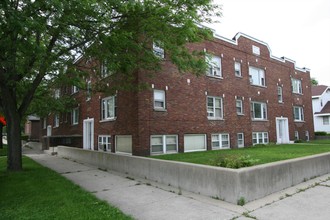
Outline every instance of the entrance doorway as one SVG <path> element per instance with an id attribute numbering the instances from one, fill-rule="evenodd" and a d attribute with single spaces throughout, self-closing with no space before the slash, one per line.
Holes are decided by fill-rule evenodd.
<path id="1" fill-rule="evenodd" d="M 85 119 L 83 122 L 83 149 L 94 150 L 94 119 Z"/>
<path id="2" fill-rule="evenodd" d="M 280 117 L 276 118 L 276 128 L 277 140 L 277 144 L 285 144 L 290 143 L 289 137 L 289 133 L 288 118 L 282 118 L 284 117 L 278 118 Z"/>

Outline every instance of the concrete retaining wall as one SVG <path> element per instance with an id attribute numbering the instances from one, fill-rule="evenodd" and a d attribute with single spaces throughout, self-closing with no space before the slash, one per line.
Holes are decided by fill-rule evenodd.
<path id="1" fill-rule="evenodd" d="M 270 194 L 292 186 L 314 177 L 330 173 L 330 153 L 290 160 L 261 165 L 247 168 L 235 169 L 231 169 L 179 162 L 161 160 L 150 158 L 132 156 L 101 152 L 60 146 L 58 149 L 58 156 L 68 158 L 93 165 L 103 169 L 107 169 L 127 174 L 128 175 L 151 180 L 164 184 L 173 186 L 188 191 L 212 197 L 217 197 L 223 200 L 236 204 L 239 198 L 243 197 L 246 202 L 261 198 Z"/>

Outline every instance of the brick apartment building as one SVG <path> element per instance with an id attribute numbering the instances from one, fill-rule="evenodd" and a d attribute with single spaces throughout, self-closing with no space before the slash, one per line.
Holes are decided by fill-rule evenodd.
<path id="1" fill-rule="evenodd" d="M 43 120 L 43 135 L 47 135 L 56 139 L 55 143 L 95 150 L 101 150 L 138 155 L 143 155 L 236 148 L 272 142 L 277 143 L 288 143 L 297 139 L 308 140 L 314 136 L 310 76 L 309 70 L 305 68 L 297 68 L 294 61 L 286 58 L 278 58 L 272 55 L 269 46 L 265 43 L 242 33 L 239 33 L 231 40 L 215 35 L 214 40 L 188 45 L 189 48 L 206 51 L 209 55 L 210 69 L 203 75 L 198 77 L 190 74 L 180 74 L 172 63 L 164 61 L 162 70 L 154 77 L 150 78 L 142 71 L 138 72 L 138 81 L 147 83 L 150 88 L 139 92 L 126 92 L 118 91 L 116 95 L 107 97 L 103 94 L 91 94 L 87 91 L 80 91 L 74 86 L 71 91 L 72 95 L 79 103 L 69 114 L 57 115 Z M 154 47 L 154 51 L 160 56 L 166 56 L 162 48 Z"/>

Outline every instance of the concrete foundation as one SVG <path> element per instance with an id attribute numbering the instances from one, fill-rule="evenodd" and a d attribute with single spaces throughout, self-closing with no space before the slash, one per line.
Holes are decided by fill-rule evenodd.
<path id="1" fill-rule="evenodd" d="M 184 190 L 220 199 L 232 203 L 236 204 L 241 197 L 247 202 L 261 198 L 315 177 L 330 173 L 330 153 L 326 153 L 302 158 L 271 163 L 247 168 L 233 169 L 194 164 L 180 162 L 160 160 L 151 158 L 133 156 L 86 150 L 62 146 L 58 146 L 58 156 L 71 159 L 96 166 L 102 169 L 107 169 L 127 174 L 127 175 L 142 178 L 183 189 Z"/>

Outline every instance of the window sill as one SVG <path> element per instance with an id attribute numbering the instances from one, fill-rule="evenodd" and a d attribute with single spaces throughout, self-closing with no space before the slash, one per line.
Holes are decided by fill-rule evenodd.
<path id="1" fill-rule="evenodd" d="M 302 121 L 294 120 L 295 123 L 305 123 L 305 121 Z"/>
<path id="2" fill-rule="evenodd" d="M 264 119 L 252 119 L 252 122 L 267 122 L 270 120 Z"/>
<path id="3" fill-rule="evenodd" d="M 223 150 L 230 149 L 230 147 L 223 147 L 219 148 L 221 147 L 215 147 L 217 148 L 212 147 L 212 150 Z"/>
<path id="4" fill-rule="evenodd" d="M 213 121 L 223 121 L 225 119 L 221 118 L 212 118 L 208 117 L 208 120 Z"/>
<path id="5" fill-rule="evenodd" d="M 241 113 L 237 113 L 238 116 L 245 116 L 245 114 Z"/>
<path id="6" fill-rule="evenodd" d="M 167 112 L 167 109 L 159 109 L 161 108 L 157 109 L 159 108 L 154 108 L 154 111 L 157 112 Z"/>
<path id="7" fill-rule="evenodd" d="M 116 120 L 116 116 L 115 118 L 103 119 L 99 121 L 100 123 L 107 122 L 115 121 Z"/>
<path id="8" fill-rule="evenodd" d="M 243 76 L 241 75 L 236 75 L 235 73 L 235 77 L 241 79 L 243 79 Z"/>
<path id="9" fill-rule="evenodd" d="M 80 123 L 74 123 L 76 124 L 71 124 L 71 126 L 76 126 Z"/>
<path id="10" fill-rule="evenodd" d="M 284 102 L 277 102 L 280 104 L 284 104 Z"/>
<path id="11" fill-rule="evenodd" d="M 266 90 L 267 86 L 254 84 L 249 84 L 252 86 L 261 88 L 265 88 Z"/>
<path id="12" fill-rule="evenodd" d="M 218 76 L 206 75 L 208 77 L 216 79 L 223 79 L 223 77 L 222 76 Z"/>
<path id="13" fill-rule="evenodd" d="M 296 95 L 303 96 L 303 93 L 298 93 L 292 92 L 292 94 Z"/>

